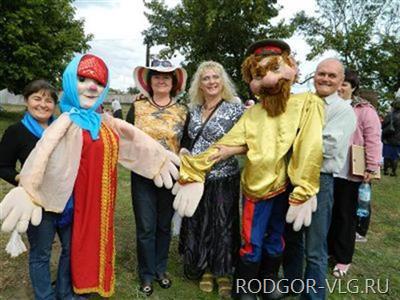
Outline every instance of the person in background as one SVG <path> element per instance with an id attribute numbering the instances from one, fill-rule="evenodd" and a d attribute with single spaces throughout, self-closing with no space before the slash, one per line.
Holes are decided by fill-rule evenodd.
<path id="1" fill-rule="evenodd" d="M 338 278 L 344 277 L 348 271 L 354 254 L 357 222 L 358 190 L 361 183 L 364 182 L 370 183 L 373 176 L 379 172 L 380 166 L 382 146 L 381 139 L 381 126 L 377 112 L 370 102 L 356 96 L 360 82 L 357 73 L 346 68 L 344 81 L 339 88 L 339 94 L 348 104 L 352 106 L 357 118 L 356 130 L 353 134 L 350 139 L 347 156 L 344 166 L 334 179 L 334 203 L 332 213 L 332 220 L 328 237 L 328 245 L 329 253 L 337 263 L 333 270 L 333 275 Z M 351 175 L 351 149 L 352 145 L 356 145 L 364 147 L 365 154 L 366 170 L 363 177 Z"/>
<path id="2" fill-rule="evenodd" d="M 72 299 L 73 295 L 71 282 L 70 265 L 70 248 L 71 224 L 67 217 L 67 211 L 63 214 L 43 211 L 42 222 L 37 226 L 29 225 L 27 232 L 28 240 L 30 245 L 29 254 L 29 273 L 34 293 L 35 299 Z M 56 90 L 46 81 L 42 79 L 30 82 L 25 88 L 23 94 L 27 110 L 22 120 L 6 128 L 0 143 L 0 178 L 18 187 L 19 173 L 16 169 L 17 160 L 23 166 L 27 158 L 43 134 L 46 128 L 53 122 L 57 99 Z M 50 269 L 50 259 L 53 242 L 57 233 L 61 243 L 61 250 L 57 273 L 56 285 L 53 290 Z"/>
<path id="3" fill-rule="evenodd" d="M 283 264 L 284 276 L 295 291 L 301 290 L 297 285 L 299 279 L 312 280 L 318 288 L 314 289 L 303 289 L 302 298 L 309 299 L 325 299 L 328 258 L 327 238 L 330 224 L 333 202 L 333 193 L 334 179 L 333 175 L 339 173 L 343 166 L 346 158 L 349 140 L 356 127 L 356 117 L 350 105 L 344 102 L 337 92 L 344 80 L 344 68 L 341 62 L 334 58 L 328 58 L 318 64 L 314 78 L 316 93 L 325 102 L 325 123 L 322 135 L 323 143 L 323 159 L 320 176 L 320 187 L 317 197 L 317 209 L 313 214 L 310 226 L 296 233 L 291 226 L 286 226 L 285 235 L 286 248 L 284 253 Z M 304 254 L 306 263 L 305 272 L 303 268 Z"/>
<path id="4" fill-rule="evenodd" d="M 384 160 L 384 174 L 389 176 L 389 169 L 391 169 L 390 176 L 397 176 L 397 171 L 398 163 L 400 156 L 400 88 L 396 94 L 395 100 L 391 103 L 392 111 L 385 116 L 382 126 L 383 154 Z"/>
<path id="5" fill-rule="evenodd" d="M 127 121 L 142 130 L 172 152 L 178 153 L 181 147 L 181 141 L 187 116 L 187 107 L 175 101 L 175 97 L 185 90 L 187 74 L 183 68 L 175 67 L 167 60 L 153 60 L 150 67 L 137 66 L 134 71 L 134 78 L 136 85 L 144 96 L 136 99 L 132 104 L 127 115 Z M 162 288 L 169 288 L 172 282 L 166 271 L 171 237 L 171 222 L 174 212 L 172 205 L 174 197 L 169 189 L 155 187 L 153 181 L 131 172 L 131 180 L 132 202 L 136 224 L 138 267 L 140 282 L 140 291 L 149 297 L 153 292 L 152 281 L 157 281 Z"/>
<path id="6" fill-rule="evenodd" d="M 112 115 L 117 118 L 121 119 L 123 118 L 122 113 L 122 108 L 120 103 L 118 99 L 116 98 L 114 98 L 111 103 L 112 111 Z"/>
<path id="7" fill-rule="evenodd" d="M 205 190 L 199 205 L 194 215 L 189 218 L 183 218 L 180 235 L 179 252 L 183 256 L 184 272 L 186 277 L 197 280 L 201 278 L 199 285 L 200 290 L 207 292 L 213 292 L 215 278 L 218 285 L 218 292 L 221 297 L 229 297 L 231 293 L 231 285 L 230 278 L 232 274 L 236 256 L 240 245 L 239 220 L 240 174 L 238 160 L 231 155 L 247 151 L 245 147 L 225 147 L 220 145 L 218 154 L 211 158 L 219 161 L 207 174 L 205 184 Z M 213 61 L 205 61 L 200 64 L 193 78 L 189 93 L 191 107 L 187 133 L 191 142 L 188 147 L 192 155 L 196 155 L 206 150 L 232 128 L 243 112 L 244 108 L 237 96 L 232 82 L 222 65 Z"/>
<path id="8" fill-rule="evenodd" d="M 371 217 L 372 213 L 372 208 L 370 203 L 368 210 L 369 213 L 368 216 L 357 216 L 356 238 L 355 242 L 367 242 L 367 237 L 366 237 L 369 227 Z M 372 90 L 368 89 L 359 89 L 358 93 L 358 97 L 366 100 L 371 103 L 377 112 L 379 119 L 381 125 L 384 119 L 384 115 L 378 111 L 379 105 L 379 97 L 378 93 Z M 383 164 L 383 156 L 381 156 L 380 166 L 384 165 Z"/>

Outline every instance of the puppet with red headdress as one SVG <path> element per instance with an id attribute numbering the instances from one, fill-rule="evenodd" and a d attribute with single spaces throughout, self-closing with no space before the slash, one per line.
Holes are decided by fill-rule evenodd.
<path id="1" fill-rule="evenodd" d="M 259 103 L 249 108 L 231 130 L 215 145 L 238 146 L 245 146 L 249 149 L 246 154 L 244 168 L 241 175 L 241 183 L 243 194 L 242 234 L 243 244 L 240 250 L 240 258 L 236 267 L 233 294 L 238 297 L 256 297 L 252 292 L 257 291 L 257 286 L 251 287 L 252 279 L 269 279 L 276 280 L 284 248 L 283 233 L 286 219 L 289 223 L 293 222 L 294 229 L 299 230 L 303 225 L 308 226 L 311 222 L 312 213 L 316 208 L 316 194 L 319 188 L 319 177 L 322 158 L 322 131 L 324 119 L 324 108 L 322 100 L 314 94 L 308 93 L 292 95 L 290 90 L 297 74 L 297 68 L 294 60 L 290 55 L 290 46 L 282 41 L 269 39 L 254 43 L 249 48 L 242 66 L 243 79 L 249 84 L 252 91 L 259 99 Z M 219 150 L 212 145 L 208 150 L 197 156 L 182 156 L 181 161 L 180 178 L 173 190 L 176 195 L 174 206 L 181 215 L 192 216 L 201 197 L 206 172 L 211 168 L 214 162 L 209 158 Z M 270 287 L 266 286 L 262 297 L 270 298 L 275 297 Z"/>
<path id="2" fill-rule="evenodd" d="M 115 255 L 114 232 L 114 214 L 117 182 L 117 163 L 145 177 L 153 180 L 157 186 L 172 187 L 172 177 L 177 177 L 178 171 L 174 164 L 179 164 L 179 158 L 134 126 L 124 121 L 96 111 L 107 95 L 109 83 L 108 68 L 102 59 L 93 55 L 88 54 L 74 58 L 63 73 L 63 94 L 60 104 L 62 115 L 46 129 L 43 135 L 21 169 L 19 187 L 12 189 L 0 204 L 1 218 L 5 218 L 2 227 L 2 231 L 11 231 L 15 229 L 21 232 L 25 232 L 30 221 L 34 225 L 40 224 L 42 209 L 60 214 L 67 206 L 73 211 L 71 246 L 71 268 L 73 289 L 77 294 L 96 293 L 107 298 L 113 294 L 115 280 L 114 271 Z"/>

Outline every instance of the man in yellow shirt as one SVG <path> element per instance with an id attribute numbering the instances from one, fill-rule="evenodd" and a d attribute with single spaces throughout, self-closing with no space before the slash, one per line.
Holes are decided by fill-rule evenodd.
<path id="1" fill-rule="evenodd" d="M 244 146 L 248 149 L 241 177 L 243 195 L 242 236 L 244 243 L 240 250 L 240 258 L 236 268 L 233 295 L 240 297 L 256 297 L 256 293 L 266 289 L 266 296 L 272 287 L 262 287 L 262 282 L 258 285 L 254 279 L 276 279 L 280 264 L 284 245 L 282 237 L 285 223 L 285 212 L 288 222 L 294 222 L 294 229 L 299 230 L 303 225 L 308 226 L 311 222 L 311 216 L 316 207 L 316 194 L 319 188 L 319 177 L 322 158 L 322 131 L 324 116 L 324 107 L 321 99 L 310 93 L 291 95 L 290 88 L 296 77 L 297 69 L 294 60 L 290 57 L 290 46 L 281 40 L 264 40 L 252 44 L 247 51 L 247 57 L 242 66 L 243 78 L 250 86 L 254 94 L 259 98 L 260 102 L 247 110 L 233 128 L 218 142 L 200 155 L 193 157 L 186 156 L 182 157 L 179 183 L 173 188 L 176 195 L 174 206 L 180 215 L 191 216 L 194 212 L 202 192 L 202 186 L 206 174 L 215 161 L 209 158 L 218 152 L 217 145 L 233 146 Z M 290 206 L 287 212 L 288 198 Z"/>

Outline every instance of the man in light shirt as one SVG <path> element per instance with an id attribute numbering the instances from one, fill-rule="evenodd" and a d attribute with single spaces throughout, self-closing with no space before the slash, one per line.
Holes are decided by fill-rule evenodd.
<path id="1" fill-rule="evenodd" d="M 320 188 L 317 198 L 318 205 L 316 211 L 313 215 L 311 225 L 298 232 L 293 231 L 292 226 L 286 226 L 286 249 L 284 255 L 283 267 L 285 276 L 292 283 L 296 279 L 304 279 L 304 283 L 314 284 L 314 288 L 304 289 L 294 287 L 291 292 L 298 293 L 302 292 L 301 299 L 325 299 L 325 293 L 326 287 L 325 282 L 327 271 L 328 256 L 327 251 L 327 236 L 331 220 L 331 215 L 333 203 L 333 175 L 339 172 L 344 164 L 348 148 L 349 139 L 355 129 L 356 117 L 351 106 L 338 96 L 337 91 L 344 79 L 344 68 L 340 60 L 329 58 L 319 63 L 314 78 L 315 93 L 324 100 L 325 108 L 325 125 L 323 131 L 323 160 L 320 177 Z M 306 268 L 303 272 L 303 259 L 306 255 Z"/>

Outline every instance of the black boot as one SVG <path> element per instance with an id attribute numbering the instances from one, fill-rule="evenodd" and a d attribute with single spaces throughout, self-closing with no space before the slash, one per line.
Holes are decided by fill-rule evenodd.
<path id="1" fill-rule="evenodd" d="M 263 284 L 263 288 L 261 292 L 262 299 L 266 300 L 270 300 L 281 299 L 284 295 L 280 290 L 278 286 L 279 279 L 280 279 L 278 275 L 279 271 L 282 261 L 282 256 L 273 256 L 263 255 L 261 264 L 260 268 L 259 277 Z"/>
<path id="2" fill-rule="evenodd" d="M 249 262 L 245 261 L 242 257 L 240 257 L 236 266 L 233 279 L 232 288 L 232 298 L 240 300 L 257 300 L 257 294 L 262 287 L 258 279 L 258 275 L 260 263 L 258 262 Z"/>
<path id="3" fill-rule="evenodd" d="M 397 172 L 396 174 L 398 164 L 398 160 L 392 160 L 392 174 L 391 172 L 390 176 L 397 176 Z"/>
<path id="4" fill-rule="evenodd" d="M 391 159 L 387 158 L 384 158 L 384 175 L 389 175 L 388 170 L 390 168 L 391 164 Z"/>

